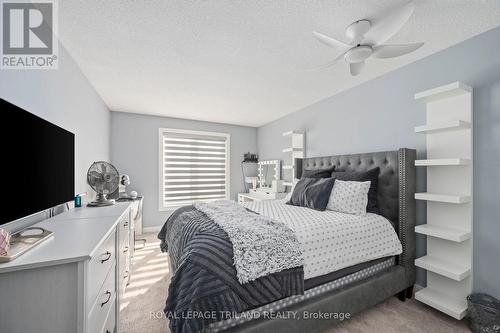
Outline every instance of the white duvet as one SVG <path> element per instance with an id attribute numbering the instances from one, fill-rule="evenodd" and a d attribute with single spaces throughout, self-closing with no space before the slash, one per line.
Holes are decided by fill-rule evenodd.
<path id="1" fill-rule="evenodd" d="M 354 215 L 327 210 L 322 212 L 308 208 L 286 205 L 284 200 L 265 200 L 261 201 L 249 202 L 242 204 L 248 209 L 282 222 L 294 231 L 301 245 L 302 253 L 304 257 L 304 267 L 305 279 L 321 276 L 353 265 L 388 256 L 397 255 L 402 252 L 402 247 L 394 228 L 388 220 L 380 215 L 369 213 L 365 215 Z"/>

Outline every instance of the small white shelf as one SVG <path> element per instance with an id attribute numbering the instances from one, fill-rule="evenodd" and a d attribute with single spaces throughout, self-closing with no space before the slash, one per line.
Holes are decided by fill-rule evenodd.
<path id="1" fill-rule="evenodd" d="M 460 204 L 470 202 L 471 197 L 470 196 L 460 195 L 455 195 L 439 194 L 423 192 L 424 193 L 415 193 L 415 199 L 418 200 L 434 201 L 438 202 L 449 203 Z"/>
<path id="2" fill-rule="evenodd" d="M 420 225 L 415 227 L 415 232 L 421 234 L 455 242 L 461 242 L 466 240 L 471 237 L 471 232 L 462 229 L 446 227 L 428 224 Z"/>
<path id="3" fill-rule="evenodd" d="M 471 128 L 470 123 L 462 120 L 452 120 L 454 121 L 443 122 L 445 123 L 417 126 L 415 128 L 415 133 L 426 134 L 432 134 L 450 131 L 453 131 L 469 129 Z"/>
<path id="4" fill-rule="evenodd" d="M 293 186 L 293 182 L 283 182 L 283 185 L 286 186 Z"/>
<path id="5" fill-rule="evenodd" d="M 290 136 L 296 134 L 304 134 L 304 132 L 302 131 L 292 130 L 294 131 L 288 131 L 283 133 L 282 135 L 285 136 Z"/>
<path id="6" fill-rule="evenodd" d="M 283 153 L 292 152 L 299 152 L 304 150 L 301 148 L 286 148 L 282 150 Z"/>
<path id="7" fill-rule="evenodd" d="M 294 166 L 290 165 L 283 165 L 283 169 L 288 170 L 290 170 L 294 168 Z"/>
<path id="8" fill-rule="evenodd" d="M 460 300 L 455 299 L 444 293 L 439 292 L 428 288 L 425 288 L 415 293 L 415 298 L 420 301 L 443 312 L 456 319 L 461 320 L 465 315 L 467 310 L 467 306 L 466 299 Z"/>
<path id="9" fill-rule="evenodd" d="M 450 158 L 446 159 L 438 159 L 416 160 L 415 162 L 415 166 L 462 166 L 469 165 L 470 163 L 470 159 L 458 158 Z"/>
<path id="10" fill-rule="evenodd" d="M 431 102 L 443 99 L 457 96 L 473 92 L 472 91 L 472 88 L 466 85 L 461 82 L 455 82 L 450 84 L 431 89 L 421 92 L 415 94 L 415 100 L 423 100 L 426 102 Z"/>
<path id="11" fill-rule="evenodd" d="M 419 258 L 415 260 L 415 265 L 419 267 L 424 269 L 457 281 L 460 281 L 470 275 L 470 266 L 468 267 L 464 265 L 459 265 L 445 260 L 430 256 L 425 256 Z"/>

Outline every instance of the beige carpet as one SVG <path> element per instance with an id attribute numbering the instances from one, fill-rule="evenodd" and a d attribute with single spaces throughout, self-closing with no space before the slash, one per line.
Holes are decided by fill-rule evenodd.
<path id="1" fill-rule="evenodd" d="M 143 249 L 139 249 L 135 252 L 133 272 L 130 285 L 128 286 L 122 306 L 120 332 L 127 333 L 162 333 L 169 332 L 167 320 L 161 316 L 168 289 L 168 267 L 166 254 L 161 253 L 159 249 L 159 242 L 156 238 L 156 234 L 146 234 L 147 244 Z M 371 333 L 376 332 L 395 333 L 410 332 L 453 333 L 470 332 L 464 321 L 457 321 L 413 299 L 402 303 L 397 298 L 393 297 L 373 308 L 363 312 L 329 330 L 328 333 Z"/>

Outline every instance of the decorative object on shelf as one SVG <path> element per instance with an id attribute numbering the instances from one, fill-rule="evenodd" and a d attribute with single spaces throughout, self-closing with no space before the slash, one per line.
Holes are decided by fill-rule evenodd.
<path id="1" fill-rule="evenodd" d="M 119 185 L 119 174 L 116 168 L 110 163 L 103 161 L 97 161 L 91 165 L 87 173 L 87 183 L 93 190 L 97 192 L 97 196 L 96 200 L 89 203 L 88 207 L 99 207 L 113 205 L 116 201 L 107 199 L 107 195 L 116 191 Z"/>
<path id="2" fill-rule="evenodd" d="M 130 199 L 131 197 L 134 201 L 138 196 L 138 195 L 137 191 L 131 191 L 130 194 Z"/>
<path id="3" fill-rule="evenodd" d="M 305 134 L 303 131 L 293 130 L 292 131 L 288 131 L 281 134 L 285 137 L 290 138 L 289 146 L 283 149 L 283 153 L 287 153 L 288 156 L 285 157 L 285 165 L 283 166 L 284 174 L 284 186 L 292 187 L 294 183 L 295 179 L 296 169 L 296 158 L 305 158 Z"/>
<path id="4" fill-rule="evenodd" d="M 245 153 L 244 156 L 243 162 L 246 163 L 257 163 L 258 161 L 258 154 L 256 154 L 248 152 L 249 153 Z"/>
<path id="5" fill-rule="evenodd" d="M 5 255 L 0 255 L 0 263 L 4 262 L 8 262 L 13 260 L 30 250 L 39 244 L 53 236 L 53 232 L 40 227 L 30 227 L 23 230 L 17 232 L 11 235 L 10 238 L 9 246 L 7 247 L 8 251 Z"/>
<path id="6" fill-rule="evenodd" d="M 467 314 L 467 296 L 472 292 L 473 221 L 472 217 L 473 205 L 473 132 L 472 121 L 473 117 L 472 88 L 460 82 L 456 82 L 415 94 L 415 99 L 425 101 L 427 125 L 415 127 L 415 132 L 426 135 L 427 158 L 415 161 L 415 167 L 427 167 L 427 192 L 415 194 L 415 199 L 427 201 L 427 224 L 415 226 L 415 232 L 427 236 L 427 254 L 415 260 L 415 265 L 427 271 L 427 287 L 417 292 L 414 298 L 457 319 L 461 319 Z"/>
<path id="7" fill-rule="evenodd" d="M 7 256 L 9 250 L 10 244 L 10 234 L 7 230 L 1 229 L 0 230 L 0 256 Z"/>
<path id="8" fill-rule="evenodd" d="M 280 164 L 281 166 L 280 160 L 267 160 L 265 161 L 258 161 L 258 176 L 260 188 L 270 190 L 272 187 L 272 180 L 280 180 Z"/>
<path id="9" fill-rule="evenodd" d="M 350 72 L 352 76 L 358 75 L 362 70 L 367 59 L 371 57 L 381 59 L 398 57 L 413 52 L 425 44 L 421 42 L 406 44 L 383 44 L 400 30 L 412 15 L 415 5 L 410 1 L 387 12 L 387 14 L 374 21 L 364 18 L 359 19 L 346 27 L 345 34 L 349 41 L 348 43 L 333 38 L 314 31 L 313 34 L 320 42 L 336 50 L 340 53 L 334 60 L 318 68 L 319 69 L 326 69 L 333 66 L 342 59 L 350 66 Z"/>

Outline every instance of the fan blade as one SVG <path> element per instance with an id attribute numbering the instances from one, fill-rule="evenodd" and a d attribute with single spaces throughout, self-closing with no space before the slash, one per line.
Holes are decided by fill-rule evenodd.
<path id="1" fill-rule="evenodd" d="M 356 76 L 360 73 L 363 68 L 365 64 L 365 61 L 361 61 L 363 62 L 355 63 L 350 63 L 350 72 L 352 76 Z"/>
<path id="2" fill-rule="evenodd" d="M 352 47 L 350 45 L 338 40 L 334 39 L 330 37 L 315 31 L 313 31 L 314 36 L 321 42 L 326 45 L 330 47 L 334 48 L 342 52 L 343 53 Z"/>
<path id="3" fill-rule="evenodd" d="M 373 52 L 372 56 L 375 58 L 382 58 L 380 59 L 397 57 L 413 52 L 425 44 L 421 42 L 419 43 L 408 44 L 390 45 L 382 45 L 373 47 Z"/>
<path id="4" fill-rule="evenodd" d="M 344 53 L 342 53 L 338 56 L 334 59 L 334 60 L 322 65 L 313 68 L 305 69 L 308 71 L 312 71 L 328 69 L 332 67 L 336 64 L 338 63 L 338 61 L 344 57 Z"/>
<path id="5" fill-rule="evenodd" d="M 399 31 L 402 27 L 408 20 L 412 14 L 415 7 L 412 1 L 400 7 L 393 10 L 389 15 L 378 22 L 375 22 L 372 28 L 365 36 L 365 40 L 370 42 L 376 45 L 381 44 L 385 42 Z"/>

